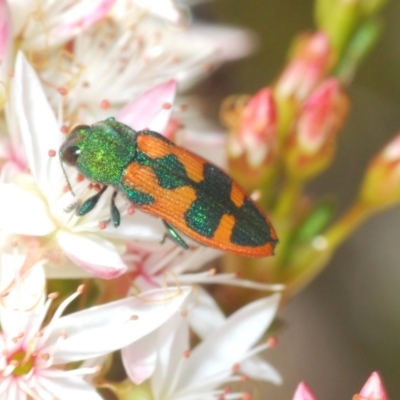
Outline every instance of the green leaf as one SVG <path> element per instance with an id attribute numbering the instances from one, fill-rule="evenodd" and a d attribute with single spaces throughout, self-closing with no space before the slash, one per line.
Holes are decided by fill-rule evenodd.
<path id="1" fill-rule="evenodd" d="M 357 69 L 360 64 L 371 50 L 380 36 L 382 29 L 382 23 L 375 18 L 371 18 L 361 25 L 352 38 L 336 70 L 336 74 L 345 85 L 349 84 L 353 77 Z"/>

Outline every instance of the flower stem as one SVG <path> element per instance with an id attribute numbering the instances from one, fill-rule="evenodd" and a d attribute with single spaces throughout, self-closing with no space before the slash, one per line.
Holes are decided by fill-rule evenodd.
<path id="1" fill-rule="evenodd" d="M 357 202 L 329 229 L 325 233 L 321 235 L 325 242 L 325 246 L 321 248 L 312 248 L 314 247 L 305 248 L 303 252 L 297 254 L 296 262 L 288 268 L 283 271 L 285 277 L 280 280 L 287 283 L 287 289 L 291 296 L 300 290 L 310 282 L 328 263 L 334 252 L 339 245 L 346 240 L 355 229 L 374 211 L 363 203 Z"/>
<path id="2" fill-rule="evenodd" d="M 333 249 L 337 248 L 371 213 L 371 209 L 364 204 L 359 202 L 357 202 L 324 234 L 324 236 L 330 248 Z"/>
<path id="3" fill-rule="evenodd" d="M 296 209 L 295 204 L 298 200 L 300 196 L 302 185 L 302 181 L 292 178 L 287 181 L 287 182 L 283 188 L 282 192 L 275 209 L 275 214 L 277 218 L 285 219 Z"/>

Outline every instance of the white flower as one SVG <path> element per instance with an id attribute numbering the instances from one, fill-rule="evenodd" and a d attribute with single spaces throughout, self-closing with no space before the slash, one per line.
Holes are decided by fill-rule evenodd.
<path id="1" fill-rule="evenodd" d="M 281 379 L 278 373 L 270 366 L 259 359 L 254 361 L 253 356 L 269 346 L 266 344 L 253 347 L 271 323 L 276 313 L 280 296 L 274 295 L 267 298 L 255 301 L 244 307 L 232 315 L 216 329 L 211 331 L 201 343 L 189 352 L 189 332 L 187 319 L 178 314 L 172 318 L 157 332 L 127 347 L 122 350 L 123 361 L 129 377 L 135 384 L 139 384 L 150 377 L 150 392 L 148 398 L 155 400 L 199 400 L 218 399 L 225 394 L 224 389 L 218 389 L 224 384 L 240 381 L 241 377 L 236 373 L 246 371 L 252 377 L 280 384 Z M 151 336 L 157 336 L 159 343 L 156 351 L 146 344 L 155 339 Z M 230 393 L 228 399 L 241 399 L 244 393 Z M 189 316 L 192 311 L 188 310 Z"/>
<path id="2" fill-rule="evenodd" d="M 172 0 L 120 0 L 114 5 L 112 12 L 112 16 L 122 20 L 131 21 L 138 18 L 138 14 L 142 16 L 144 14 L 151 14 L 177 24 L 183 24 L 186 20 L 186 15 L 182 13 L 183 9 L 176 1 Z"/>
<path id="3" fill-rule="evenodd" d="M 127 247 L 127 251 L 123 258 L 126 263 L 129 267 L 129 273 L 135 284 L 131 289 L 132 292 L 147 290 L 151 288 L 159 288 L 169 285 L 175 286 L 177 283 L 185 285 L 212 284 L 226 284 L 251 288 L 257 290 L 272 291 L 284 289 L 284 285 L 278 284 L 266 284 L 238 278 L 236 274 L 232 273 L 216 273 L 214 268 L 204 271 L 197 272 L 199 268 L 221 255 L 220 251 L 208 247 L 193 245 L 189 250 L 185 250 L 172 244 L 161 247 L 148 245 L 147 249 L 143 246 L 139 246 L 133 242 L 128 242 Z"/>
<path id="4" fill-rule="evenodd" d="M 76 1 L 64 0 L 53 1 L 51 0 L 9 0 L 14 37 L 19 40 L 22 48 L 27 51 L 34 52 L 48 52 L 52 47 L 63 44 L 73 37 L 94 24 L 106 16 L 110 9 L 114 4 L 116 0 L 80 0 Z"/>
<path id="5" fill-rule="evenodd" d="M 44 400 L 57 398 L 61 400 L 80 399 L 102 399 L 94 388 L 83 380 L 84 375 L 92 374 L 98 371 L 98 367 L 83 367 L 71 370 L 65 370 L 61 367 L 67 363 L 99 357 L 116 350 L 144 337 L 159 327 L 175 314 L 190 293 L 188 288 L 149 291 L 136 298 L 128 298 L 60 317 L 64 310 L 80 293 L 82 287 L 77 292 L 63 301 L 46 327 L 40 328 L 55 295 L 51 294 L 46 302 L 28 312 L 19 309 L 5 308 L 0 309 L 1 332 L 0 337 L 0 399 L 17 400 L 32 398 Z"/>
<path id="6" fill-rule="evenodd" d="M 32 310 L 42 303 L 45 295 L 46 280 L 43 266 L 44 260 L 37 261 L 34 256 L 34 252 L 21 253 L 21 245 L 14 239 L 10 242 L 1 238 L 0 273 L 0 307 L 4 307 L 12 309 Z"/>
<path id="7" fill-rule="evenodd" d="M 52 104 L 58 104 L 58 94 L 53 88 L 64 87 L 68 93 L 63 100 L 66 119 L 81 123 L 95 122 L 110 115 L 111 111 L 119 108 L 141 93 L 162 82 L 173 79 L 178 81 L 180 91 L 187 89 L 209 74 L 215 67 L 223 62 L 242 57 L 248 54 L 252 47 L 252 38 L 248 33 L 235 29 L 196 24 L 189 27 L 172 27 L 158 20 L 141 15 L 130 21 L 131 26 L 125 27 L 118 21 L 109 20 L 99 23 L 75 38 L 70 51 L 64 48 L 52 54 L 45 69 L 40 73 Z"/>
<path id="8" fill-rule="evenodd" d="M 152 287 L 162 287 L 166 275 L 171 285 L 177 281 L 181 284 L 224 282 L 248 286 L 249 282 L 236 280 L 233 274 L 213 276 L 208 273 L 188 274 L 219 255 L 218 251 L 204 248 L 188 240 L 192 246 L 191 251 L 184 252 L 168 241 L 161 245 L 165 230 L 161 223 L 153 217 L 137 212 L 132 216 L 127 214 L 127 203 L 120 195 L 117 204 L 123 215 L 122 224 L 117 228 L 101 225 L 109 216 L 110 193 L 103 195 L 95 209 L 82 218 L 64 211 L 76 200 L 69 193 L 65 193 L 66 184 L 59 163 L 48 155 L 49 150 L 58 149 L 64 139 L 35 74 L 21 54 L 17 62 L 11 101 L 8 108 L 8 124 L 13 126 L 11 140 L 13 152 L 25 153 L 26 160 L 19 163 L 29 165 L 32 175 L 20 174 L 11 183 L 0 185 L 0 227 L 6 232 L 37 237 L 46 249 L 60 248 L 68 258 L 88 272 L 103 278 L 113 278 L 122 274 L 128 269 L 138 271 L 139 265 L 141 278 L 151 275 L 158 283 L 136 282 L 142 290 Z M 146 92 L 118 112 L 117 119 L 138 130 L 147 126 L 156 131 L 164 132 L 172 107 L 164 107 L 173 103 L 176 87 L 175 81 L 169 81 Z M 208 158 L 217 155 L 213 161 L 221 163 L 222 140 L 210 135 L 200 141 L 193 133 L 180 137 L 186 146 L 205 153 Z M 75 277 L 83 275 L 70 263 L 67 268 L 47 268 L 47 275 L 54 277 Z M 76 183 L 73 178 L 76 173 L 72 167 L 67 172 L 78 198 L 88 196 L 88 181 Z M 127 254 L 123 257 L 128 239 L 139 241 L 129 245 Z M 60 266 L 61 262 L 50 259 L 50 266 Z M 271 286 L 261 285 L 258 289 L 269 290 Z M 141 260 L 145 254 L 148 261 L 145 266 Z M 141 247 L 151 244 L 147 251 Z M 152 252 L 156 252 L 155 257 L 149 257 Z"/>
<path id="9" fill-rule="evenodd" d="M 0 227 L 4 232 L 41 237 L 45 247 L 57 244 L 69 258 L 87 271 L 103 278 L 113 278 L 125 272 L 127 267 L 119 255 L 124 251 L 124 239 L 138 240 L 161 243 L 164 230 L 160 221 L 139 212 L 132 216 L 125 215 L 118 229 L 108 226 L 104 229 L 100 223 L 109 219 L 109 196 L 104 195 L 95 209 L 86 216 L 79 218 L 73 213 L 64 212 L 75 200 L 70 193 L 65 193 L 65 180 L 58 159 L 49 157 L 49 150 L 57 151 L 64 139 L 59 126 L 41 88 L 37 76 L 21 53 L 17 59 L 11 101 L 15 111 L 15 122 L 22 139 L 28 164 L 32 175 L 25 174 L 17 176 L 14 183 L 0 185 Z M 169 83 L 153 94 L 158 99 L 152 103 L 156 107 L 166 101 L 171 103 L 175 87 Z M 147 112 L 153 116 L 157 126 L 169 119 L 159 114 L 170 113 L 167 109 L 149 107 Z M 76 184 L 70 172 L 70 178 L 77 196 L 88 195 L 88 182 L 84 181 Z M 120 207 L 124 205 L 126 214 L 126 201 L 121 197 L 116 205 Z"/>

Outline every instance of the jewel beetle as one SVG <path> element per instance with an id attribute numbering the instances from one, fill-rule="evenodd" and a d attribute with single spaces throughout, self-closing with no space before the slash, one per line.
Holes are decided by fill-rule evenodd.
<path id="1" fill-rule="evenodd" d="M 82 203 L 76 210 L 78 215 L 84 215 L 94 208 L 97 202 L 109 185 L 114 189 L 111 199 L 111 219 L 116 228 L 120 222 L 120 214 L 115 204 L 115 199 L 118 193 L 123 194 L 135 208 L 161 218 L 171 239 L 184 248 L 189 248 L 178 232 L 182 232 L 199 243 L 228 252 L 251 257 L 264 257 L 272 254 L 278 241 L 276 233 L 268 218 L 240 186 L 229 177 L 224 171 L 197 155 L 175 144 L 160 134 L 149 130 L 136 131 L 112 117 L 91 125 L 78 125 L 72 130 L 59 150 L 60 162 L 74 167 L 90 181 L 104 186 L 100 191 Z"/>

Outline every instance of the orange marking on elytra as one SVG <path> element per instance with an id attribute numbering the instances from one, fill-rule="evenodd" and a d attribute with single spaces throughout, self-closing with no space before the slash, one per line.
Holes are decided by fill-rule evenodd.
<path id="1" fill-rule="evenodd" d="M 165 141 L 160 138 L 144 133 L 138 134 L 137 141 L 138 149 L 143 152 L 147 155 L 152 158 L 156 158 L 163 157 L 169 154 L 171 154 L 171 150 L 174 146 Z"/>
<path id="2" fill-rule="evenodd" d="M 197 197 L 194 189 L 189 186 L 185 186 L 174 189 L 165 189 L 158 184 L 158 179 L 152 168 L 135 163 L 131 163 L 128 167 L 123 178 L 123 184 L 145 193 L 152 195 L 156 202 L 150 205 L 137 206 L 142 210 L 169 220 L 175 216 L 180 215 L 182 220 L 183 214 L 188 210 L 193 202 Z M 177 224 L 173 224 L 179 228 Z M 182 226 L 187 224 L 183 223 Z"/>
<path id="3" fill-rule="evenodd" d="M 197 183 L 201 182 L 204 178 L 203 171 L 205 160 L 198 156 L 186 150 L 171 143 L 166 142 L 159 138 L 150 135 L 140 134 L 137 141 L 138 149 L 147 155 L 152 158 L 160 158 L 169 155 L 175 155 L 178 159 L 185 167 L 188 177 L 192 180 Z"/>
<path id="4" fill-rule="evenodd" d="M 230 197 L 232 201 L 238 208 L 242 206 L 244 202 L 245 196 L 245 194 L 241 188 L 234 182 L 233 181 L 230 196 Z"/>
<path id="5" fill-rule="evenodd" d="M 221 219 L 217 229 L 216 230 L 213 236 L 213 239 L 220 242 L 230 242 L 230 238 L 231 236 L 232 230 L 235 224 L 235 217 L 231 215 L 227 214 L 224 214 Z"/>

